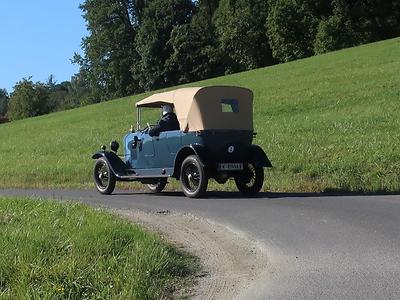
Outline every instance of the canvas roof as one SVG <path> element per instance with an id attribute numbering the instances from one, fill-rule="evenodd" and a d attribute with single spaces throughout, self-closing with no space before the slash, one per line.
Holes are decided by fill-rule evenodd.
<path id="1" fill-rule="evenodd" d="M 136 107 L 160 107 L 165 104 L 173 104 L 182 131 L 195 131 L 209 129 L 236 129 L 253 130 L 253 113 L 252 109 L 253 95 L 249 89 L 231 86 L 211 86 L 209 87 L 199 87 L 183 88 L 167 92 L 155 94 L 136 103 Z M 239 112 L 223 112 L 221 106 L 221 101 L 225 99 L 235 99 L 239 105 Z"/>

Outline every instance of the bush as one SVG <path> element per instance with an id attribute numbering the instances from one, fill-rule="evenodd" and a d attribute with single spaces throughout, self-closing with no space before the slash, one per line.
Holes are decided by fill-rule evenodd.
<path id="1" fill-rule="evenodd" d="M 14 86 L 14 91 L 11 95 L 9 106 L 9 116 L 11 120 L 15 120 L 30 117 L 46 114 L 52 110 L 49 104 L 49 90 L 47 86 L 42 83 L 34 83 L 29 79 L 23 79 Z"/>
<path id="2" fill-rule="evenodd" d="M 0 124 L 5 123 L 7 123 L 9 121 L 7 117 L 5 116 L 0 116 Z"/>

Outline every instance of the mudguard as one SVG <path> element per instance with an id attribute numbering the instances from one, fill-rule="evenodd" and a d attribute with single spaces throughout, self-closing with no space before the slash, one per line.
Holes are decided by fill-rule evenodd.
<path id="1" fill-rule="evenodd" d="M 269 159 L 264 151 L 260 146 L 256 145 L 251 145 L 249 154 L 248 161 L 252 163 L 256 166 L 261 167 L 272 167 L 272 165 Z"/>
<path id="2" fill-rule="evenodd" d="M 186 157 L 190 155 L 197 155 L 199 159 L 201 164 L 203 167 L 207 165 L 208 161 L 206 153 L 205 148 L 203 145 L 197 144 L 191 144 L 181 148 L 178 152 L 175 158 L 174 165 L 174 172 L 173 176 L 179 178 L 180 168 L 181 164 Z"/>
<path id="3" fill-rule="evenodd" d="M 123 176 L 127 174 L 127 170 L 128 168 L 126 164 L 122 161 L 118 155 L 113 152 L 109 151 L 100 151 L 95 153 L 92 157 L 92 159 L 97 159 L 101 157 L 105 158 L 109 164 L 111 169 L 116 176 L 119 177 Z"/>
<path id="4" fill-rule="evenodd" d="M 208 165 L 210 160 L 209 159 L 209 153 L 207 154 L 205 146 L 198 144 L 190 144 L 189 146 L 199 158 L 200 159 L 200 163 L 204 166 Z"/>

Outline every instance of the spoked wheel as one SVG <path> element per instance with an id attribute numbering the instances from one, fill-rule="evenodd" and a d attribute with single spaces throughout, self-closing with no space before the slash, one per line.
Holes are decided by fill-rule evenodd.
<path id="1" fill-rule="evenodd" d="M 116 178 L 109 165 L 107 161 L 102 157 L 97 160 L 95 165 L 93 174 L 95 185 L 98 191 L 102 194 L 106 194 L 108 195 L 112 193 L 115 187 L 116 182 Z"/>
<path id="2" fill-rule="evenodd" d="M 203 196 L 207 190 L 208 180 L 206 173 L 199 160 L 197 156 L 193 155 L 187 157 L 183 162 L 181 168 L 181 175 L 180 177 L 182 189 L 184 193 L 187 197 L 194 198 L 198 198 Z"/>
<path id="3" fill-rule="evenodd" d="M 165 178 L 161 178 L 163 179 L 159 179 L 156 183 L 152 184 L 146 184 L 147 188 L 153 193 L 161 193 L 165 187 L 167 183 L 167 179 Z"/>
<path id="4" fill-rule="evenodd" d="M 263 185 L 264 179 L 264 171 L 262 167 L 257 167 L 250 163 L 244 165 L 244 170 L 238 175 L 234 178 L 236 185 L 240 192 L 246 195 L 254 195 L 258 193 L 261 189 Z"/>

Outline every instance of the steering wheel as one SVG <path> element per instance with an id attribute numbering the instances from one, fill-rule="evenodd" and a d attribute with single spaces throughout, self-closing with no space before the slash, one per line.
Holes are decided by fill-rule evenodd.
<path id="1" fill-rule="evenodd" d="M 155 125 L 152 125 L 147 122 L 146 124 L 147 126 L 142 129 L 141 132 L 144 133 L 148 133 L 148 131 Z"/>

